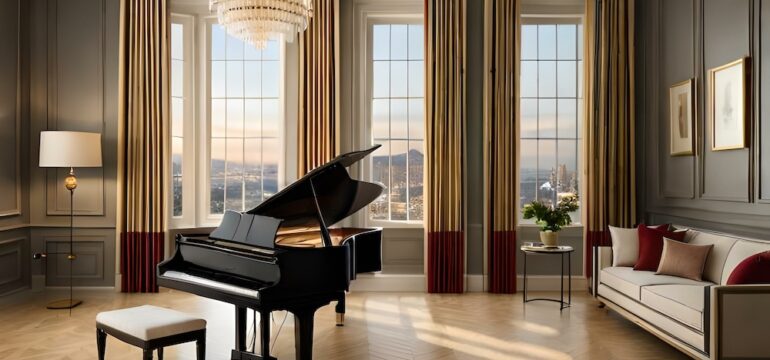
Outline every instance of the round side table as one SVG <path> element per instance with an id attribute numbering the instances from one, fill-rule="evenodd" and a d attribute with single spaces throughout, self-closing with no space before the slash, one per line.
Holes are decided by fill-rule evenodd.
<path id="1" fill-rule="evenodd" d="M 551 301 L 560 303 L 560 311 L 570 306 L 571 304 L 571 255 L 574 251 L 574 247 L 568 246 L 547 247 L 541 246 L 521 246 L 520 250 L 524 253 L 524 284 L 523 289 L 524 293 L 523 297 L 524 303 L 532 301 Z M 559 255 L 561 260 L 560 299 L 542 298 L 537 298 L 529 299 L 527 295 L 528 288 L 527 285 L 527 257 L 530 255 Z M 566 256 L 567 264 L 566 271 L 568 278 L 567 302 L 564 301 L 564 285 L 565 269 L 564 262 Z"/>

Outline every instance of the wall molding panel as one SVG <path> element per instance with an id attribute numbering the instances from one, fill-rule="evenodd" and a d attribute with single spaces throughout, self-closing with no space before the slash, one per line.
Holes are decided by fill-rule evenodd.
<path id="1" fill-rule="evenodd" d="M 639 168 L 639 213 L 645 217 L 639 220 L 650 223 L 672 222 L 720 231 L 728 231 L 767 238 L 766 232 L 770 227 L 770 161 L 762 161 L 770 157 L 770 129 L 770 91 L 762 91 L 770 82 L 770 75 L 762 72 L 763 64 L 770 62 L 770 46 L 764 44 L 770 37 L 770 6 L 758 0 L 655 0 L 637 2 L 637 132 Z M 708 91 L 710 85 L 707 78 L 708 70 L 742 57 L 751 57 L 751 89 L 747 95 L 752 99 L 749 115 L 750 142 L 747 149 L 712 152 Z M 696 155 L 670 157 L 668 146 L 668 91 L 671 84 L 695 77 L 695 113 Z"/>
<path id="2" fill-rule="evenodd" d="M 24 56 L 23 52 L 22 23 L 22 6 L 20 0 L 0 1 L 0 13 L 4 14 L 0 23 L 0 78 L 14 81 L 0 82 L 0 126 L 3 130 L 0 134 L 0 188 L 9 190 L 0 199 L 0 217 L 8 217 L 22 215 L 21 145 L 22 110 L 24 98 L 23 91 L 25 87 L 23 83 L 22 64 Z"/>

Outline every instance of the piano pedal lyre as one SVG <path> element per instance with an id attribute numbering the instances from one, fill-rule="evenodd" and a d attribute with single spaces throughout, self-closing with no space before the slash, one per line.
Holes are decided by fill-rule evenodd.
<path id="1" fill-rule="evenodd" d="M 344 326 L 344 313 L 336 313 L 336 326 Z"/>

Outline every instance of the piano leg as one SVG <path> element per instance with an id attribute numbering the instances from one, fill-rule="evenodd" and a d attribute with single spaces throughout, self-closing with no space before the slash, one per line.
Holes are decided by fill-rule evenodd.
<path id="1" fill-rule="evenodd" d="M 314 314 L 317 308 L 305 308 L 293 311 L 295 322 L 295 347 L 296 359 L 301 360 L 312 360 L 313 342 Z"/>
<path id="2" fill-rule="evenodd" d="M 344 326 L 345 304 L 345 292 L 341 292 L 336 304 L 335 308 L 336 316 L 336 326 Z"/>
<path id="3" fill-rule="evenodd" d="M 247 323 L 247 308 L 243 307 L 236 307 L 236 332 L 235 336 L 236 344 L 236 350 L 241 351 L 245 351 L 246 347 Z"/>
<path id="4" fill-rule="evenodd" d="M 260 324 L 261 346 L 261 354 L 264 359 L 270 359 L 270 341 L 271 321 L 270 316 L 271 312 L 267 311 L 260 311 Z"/>

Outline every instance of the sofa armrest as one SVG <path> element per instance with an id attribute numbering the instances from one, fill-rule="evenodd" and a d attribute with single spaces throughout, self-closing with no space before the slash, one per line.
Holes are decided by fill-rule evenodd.
<path id="1" fill-rule="evenodd" d="M 767 330 L 770 323 L 770 285 L 724 285 L 711 287 L 710 308 L 710 351 L 711 359 L 733 359 L 770 358 L 770 342 L 767 337 Z"/>
<path id="2" fill-rule="evenodd" d="M 600 270 L 612 266 L 612 247 L 608 246 L 597 246 L 598 251 L 597 262 L 597 270 Z"/>

